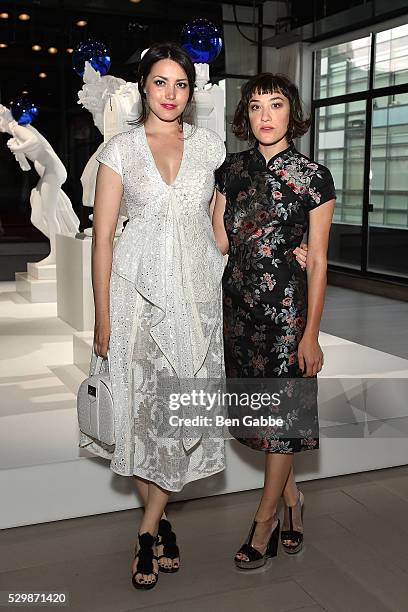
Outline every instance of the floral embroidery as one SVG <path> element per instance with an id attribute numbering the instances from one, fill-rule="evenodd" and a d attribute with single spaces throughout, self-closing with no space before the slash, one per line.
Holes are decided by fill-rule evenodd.
<path id="1" fill-rule="evenodd" d="M 293 256 L 293 249 L 301 243 L 302 237 L 307 228 L 310 209 L 334 197 L 334 188 L 330 173 L 327 169 L 302 155 L 292 146 L 273 158 L 267 163 L 257 147 L 243 152 L 230 155 L 216 174 L 216 187 L 226 195 L 224 222 L 230 245 L 229 258 L 223 279 L 224 301 L 224 340 L 226 372 L 228 377 L 269 378 L 284 377 L 289 379 L 284 391 L 288 397 L 296 397 L 297 389 L 289 384 L 292 379 L 302 377 L 298 362 L 297 349 L 306 324 L 307 310 L 307 277 Z M 254 435 L 242 440 L 246 445 L 269 452 L 294 452 L 319 447 L 315 427 L 317 419 L 316 388 L 299 399 L 299 407 L 285 414 L 286 426 L 292 432 L 298 428 L 296 437 L 282 438 L 282 432 L 268 428 L 254 431 Z M 305 425 L 304 414 L 311 416 Z"/>

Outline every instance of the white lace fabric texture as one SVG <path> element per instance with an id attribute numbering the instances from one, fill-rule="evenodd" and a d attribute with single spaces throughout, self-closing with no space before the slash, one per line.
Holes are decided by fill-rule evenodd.
<path id="1" fill-rule="evenodd" d="M 123 201 L 129 221 L 114 248 L 110 286 L 110 308 L 111 330 L 110 343 L 111 375 L 115 417 L 115 445 L 109 448 L 81 433 L 79 445 L 94 454 L 110 459 L 110 469 L 119 474 L 129 476 L 135 474 L 152 481 L 169 491 L 179 491 L 188 482 L 211 475 L 225 469 L 224 442 L 222 438 L 195 438 L 186 427 L 167 439 L 160 432 L 163 416 L 158 397 L 162 397 L 171 380 L 175 390 L 179 381 L 197 379 L 222 379 L 224 375 L 221 282 L 225 260 L 216 245 L 208 213 L 208 205 L 214 190 L 214 170 L 221 165 L 225 157 L 225 145 L 213 131 L 184 124 L 184 150 L 179 172 L 173 185 L 166 185 L 155 164 L 143 126 L 113 137 L 98 156 L 98 160 L 110 167 L 121 176 L 124 189 Z M 89 367 L 92 373 L 96 362 L 94 353 Z"/>

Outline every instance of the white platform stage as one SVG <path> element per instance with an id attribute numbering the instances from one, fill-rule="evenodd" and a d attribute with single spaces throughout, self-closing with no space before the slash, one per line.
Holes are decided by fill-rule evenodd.
<path id="1" fill-rule="evenodd" d="M 87 332 L 79 332 L 57 317 L 57 303 L 30 303 L 17 293 L 14 282 L 2 282 L 0 287 L 0 488 L 2 501 L 0 505 L 0 529 L 138 507 L 139 503 L 131 479 L 116 475 L 108 467 L 108 462 L 79 449 L 76 413 L 76 390 L 86 374 L 77 364 L 86 369 L 91 335 Z M 408 379 L 408 360 L 322 333 L 321 341 L 325 354 L 325 365 L 322 377 L 336 377 L 335 385 L 326 390 L 320 403 L 321 446 L 319 452 L 308 452 L 295 456 L 298 481 L 408 464 L 408 436 L 400 433 L 408 430 L 408 406 L 401 387 L 395 379 Z M 262 485 L 262 453 L 256 453 L 232 441 L 227 441 L 227 468 L 225 472 L 190 484 L 172 500 L 188 499 L 256 488 Z M 373 380 L 371 385 L 358 379 Z"/>

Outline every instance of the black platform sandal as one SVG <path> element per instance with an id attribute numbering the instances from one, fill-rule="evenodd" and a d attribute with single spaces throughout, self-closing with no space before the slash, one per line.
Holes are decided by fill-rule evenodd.
<path id="1" fill-rule="evenodd" d="M 163 545 L 163 553 L 157 557 L 158 561 L 163 558 L 169 558 L 173 560 L 180 557 L 179 548 L 176 543 L 176 536 L 172 529 L 171 523 L 166 519 L 161 519 L 159 523 L 157 546 Z M 159 571 L 166 573 L 174 573 L 178 571 L 181 566 L 165 568 L 159 564 Z"/>
<path id="2" fill-rule="evenodd" d="M 137 589 L 142 589 L 146 590 L 154 588 L 158 581 L 158 572 L 154 572 L 153 560 L 158 558 L 153 554 L 153 546 L 157 543 L 157 538 L 156 538 L 148 532 L 138 535 L 139 547 L 138 551 L 135 549 L 135 558 L 138 557 L 138 560 L 136 570 L 132 575 L 132 584 Z M 135 579 L 137 574 L 153 574 L 155 578 L 151 583 L 143 582 L 139 582 Z"/>
<path id="3" fill-rule="evenodd" d="M 254 569 L 263 566 L 268 558 L 277 556 L 280 525 L 280 520 L 277 518 L 277 523 L 269 539 L 265 553 L 263 554 L 251 545 L 257 524 L 258 523 L 254 520 L 246 542 L 242 546 L 237 553 L 237 554 L 241 553 L 248 557 L 248 560 L 234 558 L 235 565 L 241 569 Z"/>
<path id="4" fill-rule="evenodd" d="M 298 500 L 294 506 L 287 506 L 289 515 L 289 530 L 283 530 L 281 533 L 281 542 L 284 549 L 286 553 L 291 554 L 295 554 L 301 551 L 303 544 L 303 533 L 293 529 L 293 525 L 292 510 L 301 500 L 301 492 L 299 492 Z M 303 499 L 303 503 L 301 503 L 301 519 L 303 524 L 304 502 L 304 496 Z M 286 540 L 290 540 L 292 544 L 287 544 L 283 542 Z"/>

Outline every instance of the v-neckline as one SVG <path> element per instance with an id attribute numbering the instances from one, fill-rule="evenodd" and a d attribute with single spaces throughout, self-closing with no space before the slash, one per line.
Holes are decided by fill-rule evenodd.
<path id="1" fill-rule="evenodd" d="M 162 176 L 156 163 L 153 153 L 149 144 L 144 124 L 142 128 L 145 144 L 151 161 L 155 169 L 158 176 L 161 181 L 165 186 L 170 187 L 174 186 L 180 176 L 183 166 L 185 157 L 186 149 L 185 129 L 186 123 L 183 123 L 183 150 L 181 159 L 179 167 L 175 178 L 172 183 L 167 183 Z"/>

